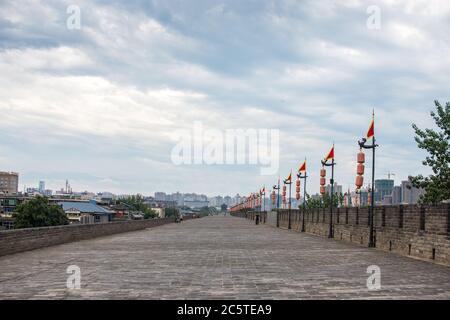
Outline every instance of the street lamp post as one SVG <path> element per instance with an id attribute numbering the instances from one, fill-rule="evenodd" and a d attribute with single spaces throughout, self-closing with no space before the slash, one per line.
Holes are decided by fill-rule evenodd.
<path id="1" fill-rule="evenodd" d="M 289 185 L 289 193 L 288 210 L 288 229 L 291 229 L 291 192 L 292 178 L 292 174 L 291 176 L 290 174 L 289 179 L 283 180 L 284 184 Z"/>
<path id="2" fill-rule="evenodd" d="M 375 142 L 375 136 L 372 136 L 372 145 L 366 145 L 367 139 L 362 137 L 361 141 L 358 141 L 360 148 L 368 149 L 372 149 L 372 187 L 370 193 L 371 191 L 371 202 L 369 216 L 369 240 L 368 247 L 375 247 L 374 234 L 374 193 L 375 189 L 374 185 L 375 169 L 375 150 L 378 146 Z"/>
<path id="3" fill-rule="evenodd" d="M 334 167 L 336 164 L 333 156 L 331 163 L 328 163 L 328 159 L 325 160 L 321 160 L 322 166 L 331 166 L 332 170 L 332 173 L 330 181 L 331 187 L 330 207 L 330 216 L 329 229 L 329 233 L 328 238 L 333 238 L 333 207 L 334 201 L 333 203 L 334 197 Z M 334 150 L 334 145 L 333 148 Z"/>
<path id="4" fill-rule="evenodd" d="M 277 185 L 274 185 L 273 188 L 275 190 L 277 190 L 277 209 L 279 209 L 279 200 L 280 184 L 280 179 L 279 177 Z"/>
<path id="5" fill-rule="evenodd" d="M 301 232 L 305 232 L 305 220 L 306 202 L 306 181 L 308 176 L 307 175 L 305 170 L 304 175 L 302 175 L 300 171 L 297 175 L 297 177 L 300 179 L 304 179 L 303 198 L 303 210 L 302 225 Z"/>
<path id="6" fill-rule="evenodd" d="M 279 220 L 278 218 L 279 212 L 278 213 L 279 208 L 279 200 L 280 184 L 280 179 L 278 179 L 278 181 L 277 185 L 274 185 L 273 188 L 275 190 L 277 190 L 277 229 L 279 226 Z"/>

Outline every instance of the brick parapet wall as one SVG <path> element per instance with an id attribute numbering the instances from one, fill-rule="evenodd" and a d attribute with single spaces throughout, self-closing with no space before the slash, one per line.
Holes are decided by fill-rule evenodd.
<path id="1" fill-rule="evenodd" d="M 395 206 L 383 206 L 375 207 L 374 218 L 374 234 L 377 248 L 403 255 L 419 258 L 446 265 L 450 265 L 450 204 L 442 204 L 435 206 L 403 205 Z M 369 208 L 346 207 L 333 209 L 333 239 L 346 241 L 367 247 L 369 239 Z M 302 210 L 296 209 L 291 210 L 291 229 L 295 231 L 301 231 L 303 215 L 305 220 L 305 232 L 328 237 L 330 216 L 329 208 L 306 209 L 304 215 Z M 289 212 L 285 210 L 278 210 L 279 228 L 288 228 Z"/>
<path id="2" fill-rule="evenodd" d="M 86 224 L 79 224 L 59 226 L 21 229 L 0 231 L 0 256 L 41 248 L 70 242 L 90 239 L 103 236 L 126 232 L 141 230 L 148 228 L 156 227 L 161 225 L 174 222 L 174 218 L 163 218 L 161 219 L 137 220 L 110 222 L 106 223 Z M 184 216 L 185 221 L 193 217 L 188 216 Z"/>

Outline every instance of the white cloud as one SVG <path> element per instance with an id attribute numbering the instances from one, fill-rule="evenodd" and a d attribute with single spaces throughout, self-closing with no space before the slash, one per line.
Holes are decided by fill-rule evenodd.
<path id="1" fill-rule="evenodd" d="M 258 167 L 175 166 L 170 163 L 171 133 L 177 128 L 191 129 L 194 121 L 202 121 L 205 128 L 279 128 L 281 132 L 281 175 L 296 167 L 301 159 L 308 157 L 312 175 L 311 190 L 318 190 L 319 161 L 335 140 L 339 156 L 338 181 L 347 184 L 354 180 L 354 155 L 357 150 L 356 141 L 367 128 L 372 108 L 376 109 L 380 148 L 379 175 L 395 170 L 399 179 L 420 170 L 421 154 L 412 139 L 411 121 L 423 126 L 431 125 L 428 115 L 434 98 L 448 99 L 448 85 L 450 66 L 448 23 L 443 19 L 450 11 L 448 4 L 443 4 L 436 18 L 431 14 L 433 7 L 425 1 L 375 1 L 382 9 L 382 28 L 378 33 L 366 30 L 366 1 L 309 1 L 300 5 L 295 1 L 271 2 L 256 6 L 249 3 L 224 4 L 220 1 L 186 6 L 170 3 L 141 6 L 137 3 L 103 4 L 81 1 L 82 27 L 80 31 L 68 31 L 65 26 L 67 2 L 55 4 L 36 1 L 7 1 L 0 4 L 1 43 L 0 56 L 0 155 L 0 169 L 22 171 L 24 183 L 32 183 L 40 173 L 56 184 L 64 180 L 59 175 L 65 172 L 74 180 L 73 187 L 115 191 L 149 193 L 154 190 L 245 193 L 255 187 L 252 183 L 272 184 L 271 177 L 257 177 Z"/>

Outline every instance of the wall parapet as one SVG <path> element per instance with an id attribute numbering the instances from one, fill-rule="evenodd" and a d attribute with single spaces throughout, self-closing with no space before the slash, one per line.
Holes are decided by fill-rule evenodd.
<path id="1" fill-rule="evenodd" d="M 0 231 L 0 256 L 56 245 L 82 240 L 86 240 L 98 237 L 127 232 L 141 230 L 158 226 L 174 222 L 174 218 L 163 218 L 159 219 L 137 220 L 120 221 L 104 223 L 88 224 L 78 224 L 58 226 L 5 230 Z M 190 219 L 190 216 L 185 216 L 184 219 Z"/>
<path id="2" fill-rule="evenodd" d="M 374 235 L 376 248 L 407 256 L 418 258 L 450 266 L 450 204 L 441 204 L 433 206 L 409 205 L 376 206 L 374 212 Z M 360 245 L 367 246 L 369 241 L 369 208 L 347 207 L 333 208 L 332 223 L 334 239 L 351 242 Z M 329 208 L 304 209 L 291 209 L 291 229 L 300 232 L 304 218 L 305 232 L 326 237 L 329 235 L 330 213 Z M 281 209 L 276 212 L 279 228 L 288 228 L 289 210 Z"/>

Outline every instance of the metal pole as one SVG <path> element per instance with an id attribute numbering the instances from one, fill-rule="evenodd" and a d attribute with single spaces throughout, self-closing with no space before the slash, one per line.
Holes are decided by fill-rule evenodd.
<path id="1" fill-rule="evenodd" d="M 262 195 L 263 207 L 264 220 L 261 222 L 265 223 L 265 190 L 264 191 Z M 265 189 L 265 187 L 263 188 Z"/>
<path id="2" fill-rule="evenodd" d="M 333 157 L 331 165 L 332 169 L 332 176 L 330 181 L 331 185 L 331 193 L 330 202 L 331 200 L 330 207 L 330 217 L 329 230 L 329 234 L 328 238 L 333 238 L 333 208 L 334 202 L 333 204 L 334 192 L 334 159 Z"/>
<path id="3" fill-rule="evenodd" d="M 301 232 L 305 232 L 305 220 L 306 202 L 306 183 L 307 175 L 305 170 L 304 181 L 304 189 L 303 206 L 303 212 L 302 227 Z"/>
<path id="4" fill-rule="evenodd" d="M 375 247 L 374 236 L 374 198 L 375 186 L 374 182 L 375 170 L 375 136 L 373 136 L 372 139 L 372 148 L 373 152 L 372 165 L 372 181 L 371 200 L 370 221 L 369 245 L 368 243 L 369 248 L 370 247 Z"/>
<path id="5" fill-rule="evenodd" d="M 290 182 L 289 185 L 289 200 L 288 204 L 289 206 L 288 211 L 289 209 L 288 214 L 288 229 L 291 229 L 291 188 L 292 182 Z M 292 180 L 292 177 L 291 178 Z"/>
<path id="6" fill-rule="evenodd" d="M 278 183 L 277 194 L 277 209 L 279 209 L 279 201 L 280 185 L 280 179 L 278 179 Z"/>

